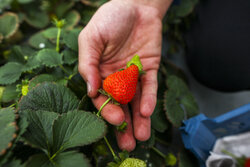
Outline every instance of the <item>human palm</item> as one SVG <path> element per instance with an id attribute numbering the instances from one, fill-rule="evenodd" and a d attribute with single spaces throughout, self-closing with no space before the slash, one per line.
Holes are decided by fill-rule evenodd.
<path id="1" fill-rule="evenodd" d="M 154 109 L 156 103 L 157 81 L 157 71 L 159 66 L 161 51 L 161 20 L 156 9 L 155 8 L 143 5 L 136 5 L 126 2 L 111 1 L 111 2 L 105 4 L 98 10 L 89 23 L 82 31 L 79 36 L 79 71 L 87 83 L 88 83 L 89 95 L 92 99 L 94 104 L 99 109 L 106 99 L 103 95 L 98 95 L 97 90 L 101 87 L 101 83 L 108 75 L 113 73 L 126 66 L 126 64 L 135 54 L 139 54 L 143 67 L 143 69 L 146 73 L 141 78 L 138 85 L 136 94 L 131 103 L 133 116 L 133 121 L 131 121 L 130 114 L 128 106 L 116 106 L 112 104 L 106 105 L 102 111 L 102 115 L 106 120 L 112 124 L 117 125 L 121 124 L 124 120 L 129 124 L 125 133 L 121 133 L 117 132 L 118 145 L 123 149 L 130 151 L 135 147 L 135 138 L 139 140 L 147 140 L 150 136 L 150 116 Z"/>

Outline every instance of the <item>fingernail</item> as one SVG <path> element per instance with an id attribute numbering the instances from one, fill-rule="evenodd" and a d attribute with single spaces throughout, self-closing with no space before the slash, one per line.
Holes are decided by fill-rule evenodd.
<path id="1" fill-rule="evenodd" d="M 91 91 L 91 86 L 88 82 L 87 85 L 87 91 L 89 95 Z"/>

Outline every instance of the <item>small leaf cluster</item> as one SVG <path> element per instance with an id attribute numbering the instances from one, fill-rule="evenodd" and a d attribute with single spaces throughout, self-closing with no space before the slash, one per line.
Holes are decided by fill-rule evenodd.
<path id="1" fill-rule="evenodd" d="M 165 46 L 167 46 L 164 50 L 164 55 L 174 55 L 178 54 L 185 48 L 186 44 L 183 35 L 190 27 L 192 23 L 192 21 L 196 19 L 195 8 L 199 2 L 199 0 L 175 0 L 177 1 L 173 1 L 173 3 L 169 9 L 168 10 L 167 14 L 164 19 L 163 24 L 163 34 L 164 38 L 163 42 Z"/>

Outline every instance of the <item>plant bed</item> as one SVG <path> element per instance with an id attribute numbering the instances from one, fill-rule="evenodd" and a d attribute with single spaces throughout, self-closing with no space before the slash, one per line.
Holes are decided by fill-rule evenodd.
<path id="1" fill-rule="evenodd" d="M 87 24 L 91 17 L 100 5 L 106 2 L 102 0 L 96 1 L 58 1 L 10 0 L 0 4 L 0 94 L 0 166 L 13 167 L 53 166 L 57 167 L 80 166 L 95 166 L 99 167 L 106 166 L 114 167 L 135 164 L 142 166 L 145 164 L 150 167 L 177 166 L 183 167 L 196 166 L 195 159 L 183 146 L 178 129 L 182 124 L 183 120 L 198 115 L 198 107 L 188 87 L 188 83 L 182 70 L 167 61 L 163 60 L 158 73 L 158 96 L 156 109 L 151 117 L 152 129 L 150 140 L 143 142 L 138 141 L 135 150 L 129 153 L 119 149 L 117 145 L 112 126 L 96 115 L 97 111 L 87 94 L 86 84 L 78 73 L 78 45 L 77 40 L 79 32 Z M 164 23 L 163 33 L 168 33 L 170 28 L 183 26 L 182 19 L 186 16 L 190 16 L 196 1 L 192 1 L 188 5 L 184 2 L 170 9 L 169 21 Z M 179 28 L 175 33 L 170 33 L 171 48 L 166 52 L 173 55 L 177 50 L 177 46 L 183 41 L 175 36 L 180 34 Z"/>

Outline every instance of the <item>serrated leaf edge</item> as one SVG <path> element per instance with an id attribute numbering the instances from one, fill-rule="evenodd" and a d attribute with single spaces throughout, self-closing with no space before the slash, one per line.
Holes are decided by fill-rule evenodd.
<path id="1" fill-rule="evenodd" d="M 15 126 L 15 131 L 12 135 L 12 140 L 10 140 L 10 141 L 5 149 L 1 150 L 0 151 L 0 156 L 4 155 L 8 150 L 10 150 L 13 145 L 13 142 L 14 144 L 16 137 L 17 139 L 17 133 L 19 129 L 19 127 L 17 125 L 17 121 L 19 117 L 18 116 L 17 110 L 14 109 L 14 108 L 10 108 L 14 111 L 15 117 L 14 122 L 11 122 L 10 124 L 11 126 Z"/>

